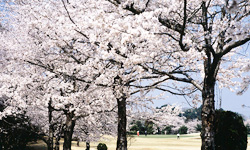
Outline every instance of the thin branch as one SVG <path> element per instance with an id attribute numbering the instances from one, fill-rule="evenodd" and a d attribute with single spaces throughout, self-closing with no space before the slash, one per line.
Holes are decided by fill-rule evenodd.
<path id="1" fill-rule="evenodd" d="M 75 31 L 82 35 L 86 38 L 89 39 L 89 37 L 87 35 L 80 31 L 75 29 Z"/>
<path id="2" fill-rule="evenodd" d="M 69 18 L 72 23 L 76 25 L 76 24 L 71 17 L 69 12 L 65 4 L 64 0 L 61 0 L 66 11 Z"/>
<path id="3" fill-rule="evenodd" d="M 172 35 L 172 34 L 164 32 L 165 33 L 153 33 L 156 34 L 163 35 L 167 35 L 173 39 L 174 40 L 178 42 L 180 41 Z"/>
<path id="4" fill-rule="evenodd" d="M 165 92 L 166 92 L 170 93 L 174 95 L 178 95 L 183 96 L 187 94 L 183 93 L 185 94 L 181 93 L 177 93 L 163 88 L 157 87 L 154 88 Z"/>

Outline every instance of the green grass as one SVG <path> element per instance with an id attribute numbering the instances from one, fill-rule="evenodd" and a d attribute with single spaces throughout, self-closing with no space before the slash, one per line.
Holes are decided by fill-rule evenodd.
<path id="1" fill-rule="evenodd" d="M 177 135 L 150 135 L 144 136 L 146 135 L 141 135 L 138 137 L 137 135 L 133 135 L 133 137 L 142 138 L 177 138 Z M 183 134 L 185 135 L 180 135 L 180 138 L 191 137 L 195 137 L 192 135 L 187 135 Z"/>
<path id="2" fill-rule="evenodd" d="M 145 137 L 145 135 L 141 135 L 138 137 L 137 135 L 129 136 L 128 139 L 128 150 L 200 150 L 201 148 L 201 140 L 200 135 L 201 134 L 197 133 L 195 134 L 181 135 L 179 140 L 176 135 L 149 135 Z M 108 150 L 115 150 L 116 148 L 116 137 L 105 136 L 107 140 L 102 140 L 98 142 L 92 143 L 90 143 L 91 150 L 96 150 L 96 148 L 99 142 L 107 144 Z M 41 141 L 37 142 L 39 143 L 35 143 L 31 144 L 28 150 L 46 150 L 46 144 Z M 81 142 L 79 147 L 76 146 L 76 142 L 74 140 L 72 143 L 72 150 L 84 150 L 85 148 L 85 142 Z M 63 140 L 59 143 L 61 143 L 60 148 L 60 150 L 62 150 L 62 146 Z M 248 145 L 248 149 L 246 150 L 250 150 L 250 145 Z"/>

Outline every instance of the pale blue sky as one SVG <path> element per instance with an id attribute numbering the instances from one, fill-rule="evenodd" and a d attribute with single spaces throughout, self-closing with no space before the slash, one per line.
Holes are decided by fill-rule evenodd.
<path id="1" fill-rule="evenodd" d="M 250 118 L 250 89 L 246 91 L 243 95 L 237 95 L 237 94 L 232 92 L 227 89 L 223 89 L 221 93 L 222 103 L 222 107 L 224 110 L 228 110 L 239 113 L 243 115 L 248 118 Z M 169 97 L 168 97 L 164 100 L 156 100 L 154 101 L 154 105 L 155 107 L 159 107 L 165 104 L 179 104 L 184 108 L 191 108 L 188 104 L 186 100 L 181 96 L 170 95 Z M 219 107 L 219 103 L 217 103 L 218 99 L 216 96 L 215 101 L 215 107 L 217 108 Z M 249 106 L 249 108 L 247 107 L 243 108 L 242 106 L 243 104 L 247 106 Z"/>

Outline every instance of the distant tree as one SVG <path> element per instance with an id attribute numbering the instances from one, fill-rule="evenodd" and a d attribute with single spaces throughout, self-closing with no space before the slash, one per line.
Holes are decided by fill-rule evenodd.
<path id="1" fill-rule="evenodd" d="M 201 116 L 202 104 L 201 106 L 197 108 L 193 108 L 185 110 L 183 114 L 182 114 L 185 118 L 186 116 L 186 121 L 190 120 L 195 119 L 201 120 Z"/>
<path id="2" fill-rule="evenodd" d="M 145 121 L 144 125 L 145 127 L 145 131 L 147 131 L 147 134 L 153 134 L 154 129 L 153 128 L 154 123 L 151 121 L 147 121 L 149 120 Z"/>
<path id="3" fill-rule="evenodd" d="M 162 134 L 165 134 L 165 130 L 167 135 L 168 134 L 171 134 L 173 130 L 172 131 L 173 126 L 172 125 L 168 125 L 170 126 L 167 126 L 163 129 Z"/>
<path id="4" fill-rule="evenodd" d="M 244 124 L 243 122 L 243 118 L 239 114 L 229 111 L 218 111 L 217 109 L 216 113 L 215 122 L 215 149 L 218 150 L 246 150 L 247 146 L 247 129 Z"/>
<path id="5" fill-rule="evenodd" d="M 183 126 L 180 127 L 178 131 L 180 134 L 187 134 L 188 128 L 187 127 L 183 125 Z"/>
<path id="6" fill-rule="evenodd" d="M 146 126 L 143 125 L 146 125 L 142 123 L 142 122 L 138 120 L 139 121 L 135 121 L 134 125 L 132 125 L 132 127 L 130 129 L 131 132 L 129 133 L 136 134 L 138 130 L 140 133 L 143 133 L 148 129 L 144 127 Z"/>
<path id="7" fill-rule="evenodd" d="M 247 134 L 250 134 L 250 125 L 248 123 L 246 126 L 247 130 Z"/>
<path id="8" fill-rule="evenodd" d="M 197 124 L 196 128 L 197 129 L 195 130 L 200 132 L 202 129 L 201 124 Z"/>

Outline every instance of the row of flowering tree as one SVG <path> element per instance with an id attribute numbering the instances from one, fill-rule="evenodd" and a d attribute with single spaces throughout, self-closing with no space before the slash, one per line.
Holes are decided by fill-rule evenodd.
<path id="1" fill-rule="evenodd" d="M 49 123 L 44 126 L 49 138 L 53 137 L 54 123 L 60 131 L 60 124 L 63 124 L 64 138 L 64 150 L 70 150 L 73 133 L 78 120 L 86 123 L 86 127 L 91 126 L 99 130 L 91 130 L 103 134 L 100 130 L 110 122 L 110 128 L 117 121 L 117 150 L 127 150 L 126 130 L 128 113 L 134 113 L 131 109 L 137 106 L 147 108 L 147 101 L 153 100 L 145 96 L 153 89 L 161 90 L 169 93 L 192 98 L 196 104 L 202 96 L 202 150 L 214 150 L 214 117 L 215 111 L 214 107 L 215 85 L 218 81 L 219 88 L 226 87 L 234 90 L 239 89 L 243 93 L 247 88 L 250 79 L 243 73 L 249 71 L 249 61 L 242 46 L 250 40 L 249 23 L 250 0 L 181 0 L 177 1 L 169 0 L 41 0 L 22 1 L 18 0 L 11 2 L 5 0 L 5 8 L 1 12 L 1 39 L 0 49 L 3 56 L 0 81 L 1 94 L 8 96 L 10 102 L 14 106 L 6 108 L 1 117 L 27 110 L 40 126 L 40 121 Z M 34 112 L 38 111 L 46 121 L 39 120 Z M 119 120 L 113 121 L 115 115 Z M 94 123 L 88 126 L 87 122 Z M 81 127 L 76 127 L 79 132 Z M 242 80 L 234 80 L 238 78 Z"/>

